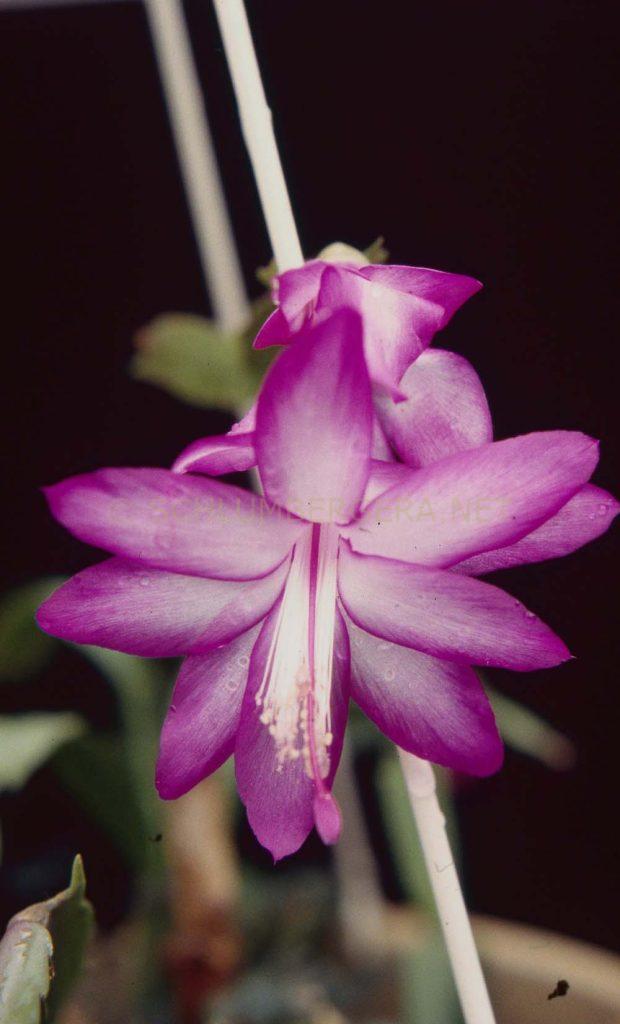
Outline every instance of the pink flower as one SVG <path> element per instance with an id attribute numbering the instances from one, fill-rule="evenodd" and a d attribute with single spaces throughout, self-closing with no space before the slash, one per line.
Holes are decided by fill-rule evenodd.
<path id="1" fill-rule="evenodd" d="M 46 490 L 53 515 L 79 538 L 116 556 L 78 574 L 44 603 L 37 616 L 42 629 L 75 642 L 92 643 L 143 656 L 186 655 L 163 729 L 156 784 L 163 798 L 179 797 L 234 753 L 239 791 L 258 839 L 278 858 L 297 850 L 315 823 L 325 842 L 336 840 L 341 822 L 331 789 L 341 750 L 349 696 L 401 747 L 440 764 L 482 776 L 498 769 L 503 751 L 490 708 L 471 663 L 527 670 L 556 665 L 570 656 L 564 644 L 544 623 L 503 591 L 453 570 L 470 560 L 520 542 L 556 515 L 585 485 L 597 463 L 597 443 L 577 432 L 547 432 L 474 447 L 418 469 L 371 459 L 374 412 L 364 357 L 361 319 L 354 311 L 344 310 L 314 326 L 308 326 L 271 368 L 258 401 L 253 440 L 266 500 L 210 478 L 158 469 L 108 469 L 72 478 Z"/>
<path id="2" fill-rule="evenodd" d="M 351 262 L 330 263 L 317 258 L 296 269 L 284 272 L 274 279 L 273 292 L 278 308 L 265 322 L 254 342 L 256 348 L 286 344 L 292 341 L 304 325 L 317 322 L 338 308 L 347 307 L 359 312 L 363 321 L 365 357 L 371 380 L 397 400 L 401 397 L 398 385 L 405 370 L 430 344 L 436 332 L 446 326 L 456 310 L 483 286 L 471 277 L 424 268 L 393 265 L 363 265 Z"/>

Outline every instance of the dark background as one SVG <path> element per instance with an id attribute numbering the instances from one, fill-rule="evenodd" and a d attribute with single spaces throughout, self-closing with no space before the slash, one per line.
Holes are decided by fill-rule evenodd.
<path id="1" fill-rule="evenodd" d="M 250 0 L 249 9 L 305 251 L 309 255 L 336 238 L 362 247 L 383 233 L 393 260 L 473 274 L 486 284 L 438 341 L 472 359 L 488 391 L 498 437 L 557 427 L 581 429 L 603 440 L 596 483 L 617 488 L 620 451 L 616 419 L 618 168 L 611 159 L 616 130 L 617 29 L 610 4 L 564 0 L 414 3 L 394 0 Z M 0 10 L 0 93 L 2 230 L 3 476 L 2 537 L 7 586 L 44 573 L 74 571 L 95 558 L 50 520 L 37 487 L 100 465 L 166 465 L 193 437 L 227 428 L 227 416 L 190 409 L 125 374 L 134 332 L 158 312 L 209 310 L 141 4 L 121 2 L 16 13 Z M 575 741 L 579 754 L 576 770 L 561 775 L 511 753 L 500 775 L 460 791 L 468 899 L 475 910 L 529 921 L 617 947 L 618 702 L 617 542 L 613 533 L 567 559 L 496 576 L 563 635 L 577 659 L 553 671 L 524 675 L 494 672 L 494 682 L 541 713 Z M 130 883 L 100 835 L 84 834 L 79 812 L 42 772 L 20 794 L 0 800 L 5 850 L 0 886 L 4 914 L 64 879 L 75 846 L 83 847 L 100 916 L 105 924 L 120 914 Z M 189 0 L 186 5 L 248 283 L 270 252 L 235 114 L 224 58 L 208 0 Z M 102 727 L 115 715 L 108 695 L 84 668 L 61 662 L 36 686 L 2 693 L 3 709 L 76 706 Z"/>

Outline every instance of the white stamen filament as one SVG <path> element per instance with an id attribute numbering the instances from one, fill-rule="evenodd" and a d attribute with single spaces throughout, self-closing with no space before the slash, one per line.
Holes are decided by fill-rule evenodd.
<path id="1" fill-rule="evenodd" d="M 338 534 L 334 527 L 317 525 L 308 529 L 296 545 L 275 625 L 263 679 L 255 698 L 261 720 L 274 738 L 279 771 L 286 761 L 303 757 L 305 770 L 320 790 L 322 781 L 329 774 L 330 760 L 329 749 L 333 739 L 331 716 L 331 692 L 336 602 L 336 578 Z"/>

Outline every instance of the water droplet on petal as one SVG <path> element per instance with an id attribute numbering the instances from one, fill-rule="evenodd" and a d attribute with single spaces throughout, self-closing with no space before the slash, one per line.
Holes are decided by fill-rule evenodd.
<path id="1" fill-rule="evenodd" d="M 600 517 L 601 516 L 605 515 L 608 513 L 609 507 L 607 504 L 603 503 L 599 505 L 597 510 Z"/>
<path id="2" fill-rule="evenodd" d="M 242 668 L 245 668 L 249 666 L 249 657 L 246 655 L 240 655 L 237 660 L 237 664 Z"/>
<path id="3" fill-rule="evenodd" d="M 396 676 L 396 671 L 392 668 L 387 668 L 384 673 L 384 679 L 386 682 L 390 682 L 394 680 Z"/>

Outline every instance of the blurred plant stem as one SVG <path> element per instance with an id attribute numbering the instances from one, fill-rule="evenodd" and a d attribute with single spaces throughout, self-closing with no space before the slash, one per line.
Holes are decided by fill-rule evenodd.
<path id="1" fill-rule="evenodd" d="M 166 805 L 164 816 L 164 841 L 170 873 L 171 930 L 166 943 L 166 960 L 175 991 L 180 1024 L 199 1024 L 205 997 L 231 977 L 239 964 L 242 946 L 237 912 L 241 882 L 239 862 L 233 839 L 232 819 L 233 815 L 232 798 L 221 772 L 217 772 L 180 798 Z"/>
<path id="2" fill-rule="evenodd" d="M 334 791 L 340 805 L 346 809 L 345 825 L 339 841 L 334 848 L 334 861 L 338 885 L 339 912 L 341 929 L 341 938 L 344 950 L 354 960 L 376 958 L 381 952 L 381 938 L 384 928 L 384 902 L 374 856 L 369 844 L 365 820 L 355 773 L 354 750 L 351 741 L 348 736 L 345 740 L 338 772 L 335 780 Z"/>

